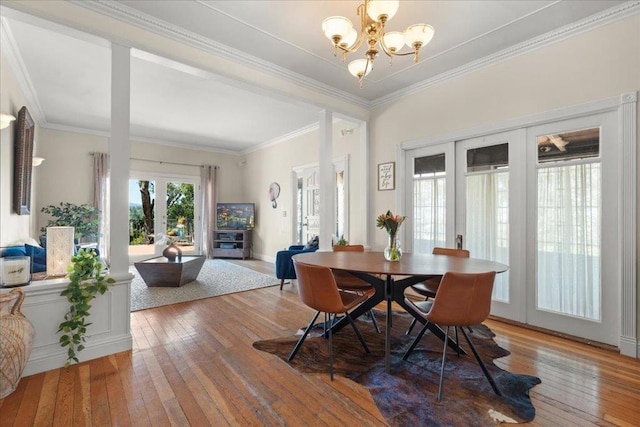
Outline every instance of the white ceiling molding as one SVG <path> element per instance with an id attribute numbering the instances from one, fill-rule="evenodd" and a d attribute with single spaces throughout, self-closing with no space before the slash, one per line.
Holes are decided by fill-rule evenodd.
<path id="1" fill-rule="evenodd" d="M 299 129 L 271 140 L 267 141 L 249 149 L 242 151 L 242 154 L 247 154 L 280 144 L 294 138 L 314 131 L 319 129 L 319 123 L 315 123 L 308 126 Z"/>
<path id="2" fill-rule="evenodd" d="M 358 97 L 286 69 L 264 60 L 260 59 L 184 29 L 155 18 L 112 0 L 70 0 L 73 4 L 116 19 L 126 23 L 152 32 L 162 36 L 206 51 L 223 58 L 242 64 L 303 87 L 309 88 L 324 94 L 327 94 L 365 108 L 370 108 L 370 102 L 362 97 Z"/>
<path id="3" fill-rule="evenodd" d="M 18 48 L 8 23 L 4 17 L 0 17 L 0 42 L 3 53 L 24 95 L 29 106 L 30 113 L 36 122 L 41 127 L 46 127 L 47 123 L 46 116 L 39 101 L 38 96 Z"/>
<path id="4" fill-rule="evenodd" d="M 418 93 L 427 88 L 448 80 L 454 79 L 481 69 L 507 60 L 517 56 L 552 44 L 569 38 L 578 34 L 631 16 L 640 13 L 640 1 L 632 1 L 607 10 L 603 12 L 553 31 L 547 33 L 478 60 L 474 61 L 430 79 L 414 84 L 390 94 L 376 99 L 371 102 L 371 108 L 375 108 L 398 100 L 404 97 Z"/>

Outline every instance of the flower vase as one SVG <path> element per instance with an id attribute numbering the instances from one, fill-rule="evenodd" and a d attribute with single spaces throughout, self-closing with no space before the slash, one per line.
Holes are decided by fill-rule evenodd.
<path id="1" fill-rule="evenodd" d="M 176 262 L 176 257 L 179 262 L 182 260 L 182 252 L 180 248 L 172 242 L 165 248 L 163 252 L 163 256 L 167 258 L 168 262 Z"/>
<path id="2" fill-rule="evenodd" d="M 402 256 L 402 252 L 400 242 L 396 237 L 396 235 L 389 234 L 388 244 L 384 251 L 384 256 L 387 261 L 395 262 L 400 260 Z"/>

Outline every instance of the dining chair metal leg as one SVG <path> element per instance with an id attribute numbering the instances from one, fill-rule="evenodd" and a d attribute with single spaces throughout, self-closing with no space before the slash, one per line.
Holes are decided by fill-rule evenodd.
<path id="1" fill-rule="evenodd" d="M 330 378 L 332 382 L 333 380 L 333 354 L 332 333 L 332 329 L 330 326 L 328 329 L 329 346 L 330 366 Z M 328 315 L 328 319 L 330 325 L 332 321 L 332 317 L 330 313 L 325 313 L 325 325 L 327 321 L 327 317 Z M 334 317 L 335 319 L 335 314 Z"/>
<path id="2" fill-rule="evenodd" d="M 346 313 L 346 316 L 348 320 L 355 332 L 357 337 L 362 345 L 366 352 L 366 353 L 370 353 L 370 351 L 367 345 L 359 331 L 355 324 L 355 323 L 350 315 L 351 314 Z"/>
<path id="3" fill-rule="evenodd" d="M 457 355 L 459 359 L 460 356 L 460 346 L 458 334 L 458 327 L 454 327 L 455 335 Z"/>
<path id="4" fill-rule="evenodd" d="M 373 312 L 373 310 L 369 310 L 370 316 L 375 329 L 377 333 L 380 333 L 380 329 L 379 328 L 378 323 Z"/>
<path id="5" fill-rule="evenodd" d="M 469 345 L 485 376 L 488 380 L 494 391 L 497 395 L 502 396 L 502 394 L 494 380 L 492 376 L 486 367 L 484 363 L 477 352 L 475 347 L 472 342 L 462 327 L 462 331 L 465 338 Z"/>
<path id="6" fill-rule="evenodd" d="M 444 375 L 444 371 L 446 360 L 446 352 L 448 343 L 449 331 L 449 326 L 447 326 L 447 329 L 445 335 L 443 351 L 440 376 L 439 385 L 439 387 L 437 401 L 440 402 L 442 398 L 442 391 Z"/>
<path id="7" fill-rule="evenodd" d="M 405 335 L 410 335 L 417 321 L 416 318 L 413 318 L 411 323 L 409 327 L 405 333 Z"/>
<path id="8" fill-rule="evenodd" d="M 403 356 L 402 360 L 407 360 L 407 359 L 423 336 L 426 331 L 428 327 L 429 322 L 428 321 L 420 331 L 408 349 Z"/>
<path id="9" fill-rule="evenodd" d="M 315 313 L 308 325 L 303 334 L 294 347 L 287 360 L 292 361 L 299 349 L 302 344 L 306 338 L 309 332 L 313 326 L 316 320 L 320 313 L 320 311 L 319 311 Z"/>

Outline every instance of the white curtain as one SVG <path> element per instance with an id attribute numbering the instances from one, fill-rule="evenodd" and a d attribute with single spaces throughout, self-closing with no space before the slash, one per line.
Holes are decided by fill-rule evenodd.
<path id="1" fill-rule="evenodd" d="M 109 156 L 105 153 L 93 153 L 93 201 L 94 205 L 99 211 L 98 244 L 98 248 L 101 257 L 108 266 L 110 262 L 109 252 L 110 248 L 109 237 L 109 202 L 110 198 L 109 191 Z"/>
<path id="2" fill-rule="evenodd" d="M 509 265 L 509 205 L 508 172 L 488 172 L 466 176 L 466 225 L 465 248 L 470 251 L 471 257 L 491 260 Z M 509 302 L 509 277 L 508 271 L 496 276 L 492 299 L 505 302 Z"/>
<path id="3" fill-rule="evenodd" d="M 537 240 L 537 308 L 600 321 L 601 284 L 600 271 L 601 172 L 600 163 L 544 167 L 538 170 L 538 217 Z"/>
<path id="4" fill-rule="evenodd" d="M 202 253 L 208 258 L 213 258 L 213 234 L 216 224 L 216 176 L 217 166 L 204 165 L 201 169 L 201 229 Z"/>
<path id="5" fill-rule="evenodd" d="M 446 193 L 446 181 L 444 176 L 435 176 L 414 178 L 414 187 L 413 238 L 414 253 L 431 253 L 434 247 L 442 247 L 446 245 L 446 231 L 445 227 L 446 213 L 445 201 Z"/>

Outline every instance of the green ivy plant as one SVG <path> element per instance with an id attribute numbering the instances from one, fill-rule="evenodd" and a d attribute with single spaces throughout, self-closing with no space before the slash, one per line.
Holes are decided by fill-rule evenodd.
<path id="1" fill-rule="evenodd" d="M 109 285 L 116 281 L 103 275 L 103 266 L 95 250 L 89 249 L 80 249 L 76 255 L 72 257 L 72 265 L 68 267 L 69 285 L 60 295 L 66 297 L 70 304 L 69 311 L 64 315 L 64 320 L 59 326 L 58 332 L 62 333 L 59 343 L 63 347 L 68 347 L 67 360 L 65 366 L 69 366 L 73 362 L 79 363 L 77 355 L 83 350 L 87 328 L 91 323 L 86 323 L 91 307 L 90 303 L 98 294 L 103 295 L 107 290 Z"/>

